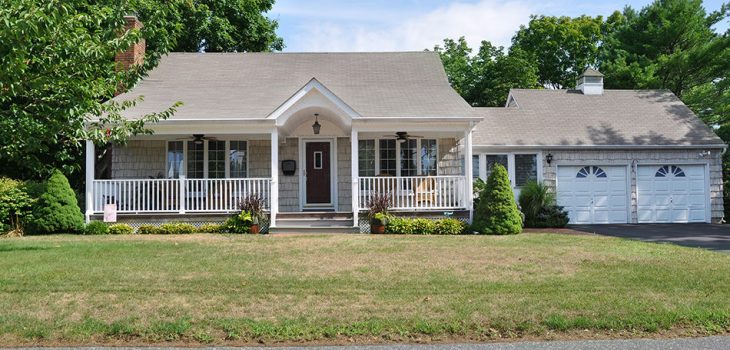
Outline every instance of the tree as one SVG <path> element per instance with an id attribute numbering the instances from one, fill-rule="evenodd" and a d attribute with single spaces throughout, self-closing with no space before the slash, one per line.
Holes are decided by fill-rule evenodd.
<path id="1" fill-rule="evenodd" d="M 487 41 L 482 41 L 479 51 L 476 55 L 472 56 L 472 50 L 468 45 L 463 36 L 456 41 L 449 39 L 445 39 L 443 48 L 436 46 L 433 50 L 439 53 L 452 86 L 470 105 L 482 107 L 489 106 L 504 106 L 510 88 L 538 88 L 536 67 L 528 61 L 520 57 L 505 54 L 502 47 L 496 47 Z"/>
<path id="2" fill-rule="evenodd" d="M 70 233 L 79 232 L 83 229 L 84 221 L 84 217 L 78 205 L 76 197 L 66 177 L 60 171 L 55 170 L 45 185 L 45 191 L 40 197 L 33 212 L 32 231 L 35 233 Z"/>
<path id="3" fill-rule="evenodd" d="M 568 17 L 536 16 L 532 15 L 528 26 L 521 26 L 513 38 L 510 50 L 510 55 L 523 56 L 528 60 L 536 62 L 538 70 L 539 83 L 544 86 L 554 88 L 573 88 L 579 74 L 586 68 L 596 64 L 598 56 L 600 44 L 603 38 L 602 26 L 603 20 L 601 16 L 596 17 L 584 16 L 573 18 Z"/>
<path id="4" fill-rule="evenodd" d="M 522 218 L 519 210 L 517 207 L 507 171 L 501 164 L 495 164 L 489 177 L 488 177 L 486 186 L 479 196 L 480 200 L 474 218 L 474 226 L 480 233 L 487 234 L 496 234 L 500 235 L 511 234 L 519 234 L 522 230 Z"/>
<path id="5" fill-rule="evenodd" d="M 273 51 L 284 49 L 283 39 L 275 34 L 278 25 L 277 21 L 268 18 L 263 14 L 272 8 L 275 0 L 199 0 L 181 2 L 180 10 L 182 17 L 183 30 L 174 51 L 193 51 L 220 52 Z"/>

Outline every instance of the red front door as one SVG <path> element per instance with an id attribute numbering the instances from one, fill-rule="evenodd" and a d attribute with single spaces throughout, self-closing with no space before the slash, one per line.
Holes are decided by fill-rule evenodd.
<path id="1" fill-rule="evenodd" d="M 306 204 L 331 204 L 331 181 L 330 158 L 330 142 L 306 142 L 305 146 L 306 164 Z"/>

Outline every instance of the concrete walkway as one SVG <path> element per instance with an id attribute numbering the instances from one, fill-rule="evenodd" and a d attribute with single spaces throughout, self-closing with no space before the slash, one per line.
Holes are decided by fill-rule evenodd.
<path id="1" fill-rule="evenodd" d="M 665 242 L 690 247 L 697 247 L 730 254 L 730 225 L 708 224 L 622 224 L 620 225 L 573 225 L 569 226 L 572 230 L 610 236 L 642 240 L 652 242 Z"/>
<path id="2" fill-rule="evenodd" d="M 235 349 L 242 350 L 528 350 L 659 350 L 725 350 L 730 349 L 730 336 L 716 336 L 715 337 L 657 340 L 644 339 L 624 340 L 557 341 L 475 344 L 404 345 L 371 345 L 351 346 L 275 347 L 225 348 L 221 347 L 195 348 L 203 350 Z M 190 350 L 186 348 L 142 348 L 102 347 L 85 347 L 80 349 L 95 350 L 117 350 L 130 349 L 153 350 Z M 24 349 L 43 350 L 47 349 L 58 350 L 68 350 L 80 348 L 14 348 L 14 350 Z"/>

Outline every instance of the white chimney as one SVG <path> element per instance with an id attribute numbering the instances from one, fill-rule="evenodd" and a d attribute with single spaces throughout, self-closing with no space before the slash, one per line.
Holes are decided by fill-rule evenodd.
<path id="1" fill-rule="evenodd" d="M 604 75 L 598 71 L 591 68 L 587 68 L 578 78 L 576 82 L 576 89 L 580 90 L 585 95 L 603 95 L 603 81 Z"/>

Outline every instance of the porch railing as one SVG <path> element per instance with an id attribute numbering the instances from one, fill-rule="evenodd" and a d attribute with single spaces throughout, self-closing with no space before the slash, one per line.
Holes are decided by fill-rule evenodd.
<path id="1" fill-rule="evenodd" d="M 387 194 L 390 198 L 391 209 L 410 210 L 422 209 L 427 210 L 437 210 L 466 209 L 466 194 L 465 190 L 466 180 L 464 176 L 414 176 L 412 177 L 359 177 L 359 194 L 358 203 L 359 209 L 365 210 L 374 196 Z"/>
<path id="2" fill-rule="evenodd" d="M 117 204 L 117 213 L 174 213 L 197 212 L 236 212 L 239 200 L 249 195 L 258 195 L 263 198 L 267 209 L 270 207 L 271 192 L 271 178 L 200 179 L 181 179 L 128 179 L 94 180 L 92 190 L 94 195 L 93 208 L 93 213 L 103 213 L 105 204 Z"/>

